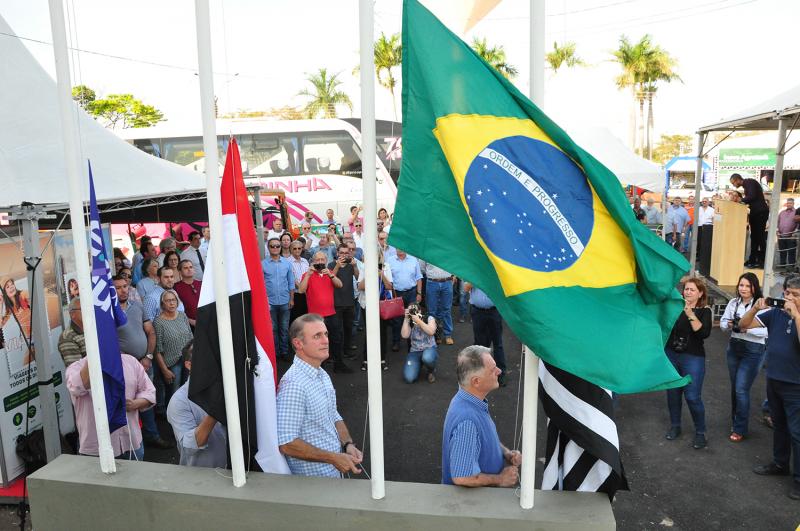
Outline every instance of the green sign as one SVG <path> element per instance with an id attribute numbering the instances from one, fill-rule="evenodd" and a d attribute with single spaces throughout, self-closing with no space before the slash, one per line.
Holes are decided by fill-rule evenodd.
<path id="1" fill-rule="evenodd" d="M 26 387 L 18 391 L 3 398 L 3 403 L 4 411 L 7 412 L 18 407 L 39 396 L 39 388 L 37 382 L 33 381 L 30 387 Z M 53 375 L 53 386 L 59 386 L 62 382 L 62 376 L 60 370 Z M 33 414 L 29 413 L 29 417 L 35 416 L 35 407 L 30 406 L 33 410 Z"/>
<path id="2" fill-rule="evenodd" d="M 776 160 L 774 148 L 732 148 L 724 149 L 719 150 L 719 163 L 720 167 L 774 167 Z"/>

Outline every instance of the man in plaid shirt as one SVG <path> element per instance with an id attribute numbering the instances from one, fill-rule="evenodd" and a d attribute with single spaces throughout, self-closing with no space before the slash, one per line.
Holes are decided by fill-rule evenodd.
<path id="1" fill-rule="evenodd" d="M 301 316 L 292 323 L 289 334 L 295 353 L 294 363 L 281 379 L 277 397 L 277 425 L 279 449 L 285 455 L 292 474 L 311 476 L 341 477 L 341 473 L 361 473 L 359 466 L 363 458 L 362 453 L 354 444 L 345 423 L 337 410 L 336 395 L 329 376 L 320 366 L 329 356 L 328 331 L 321 316 L 312 313 Z"/>

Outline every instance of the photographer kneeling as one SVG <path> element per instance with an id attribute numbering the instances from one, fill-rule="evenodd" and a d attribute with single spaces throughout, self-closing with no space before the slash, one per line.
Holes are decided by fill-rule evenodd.
<path id="1" fill-rule="evenodd" d="M 406 383 L 414 383 L 419 376 L 421 365 L 425 365 L 428 370 L 427 378 L 430 384 L 435 382 L 435 371 L 438 354 L 435 337 L 437 325 L 434 317 L 429 315 L 425 321 L 418 305 L 412 303 L 406 309 L 401 331 L 402 338 L 410 338 L 410 348 L 406 361 L 403 373 Z"/>
<path id="2" fill-rule="evenodd" d="M 701 395 L 705 369 L 705 354 L 703 340 L 710 335 L 712 324 L 711 310 L 707 305 L 707 289 L 701 279 L 691 278 L 685 281 L 683 291 L 685 306 L 673 327 L 665 349 L 667 356 L 681 376 L 691 375 L 692 381 L 684 387 L 676 389 L 667 389 L 667 396 L 671 425 L 666 435 L 666 440 L 676 440 L 681 432 L 681 421 L 682 395 L 684 396 L 695 426 L 695 435 L 692 447 L 700 450 L 707 445 L 705 434 L 705 412 Z"/>
<path id="3" fill-rule="evenodd" d="M 758 299 L 754 307 L 742 316 L 739 323 L 740 329 L 747 330 L 760 327 L 767 327 L 769 338 L 766 349 L 769 362 L 767 368 L 767 396 L 774 426 L 773 445 L 773 462 L 755 467 L 753 471 L 760 475 L 790 475 L 790 458 L 793 458 L 793 482 L 788 497 L 800 501 L 800 275 L 790 275 L 784 282 L 784 299 Z"/>

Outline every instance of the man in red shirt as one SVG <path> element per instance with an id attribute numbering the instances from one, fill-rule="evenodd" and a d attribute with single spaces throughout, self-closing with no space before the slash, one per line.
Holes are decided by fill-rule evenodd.
<path id="1" fill-rule="evenodd" d="M 342 288 L 342 281 L 327 268 L 327 256 L 324 252 L 318 251 L 312 257 L 311 266 L 302 279 L 298 288 L 297 293 L 305 293 L 309 313 L 316 313 L 323 317 L 330 335 L 331 351 L 334 355 L 334 372 L 349 373 L 353 372 L 344 362 L 342 358 L 342 348 L 341 325 L 337 330 L 336 323 L 336 315 L 334 303 L 334 288 Z"/>
<path id="2" fill-rule="evenodd" d="M 194 279 L 194 267 L 191 261 L 187 259 L 180 261 L 178 268 L 182 279 L 173 286 L 185 308 L 185 313 L 189 321 L 190 326 L 194 329 L 196 322 L 201 285 L 200 281 Z"/>

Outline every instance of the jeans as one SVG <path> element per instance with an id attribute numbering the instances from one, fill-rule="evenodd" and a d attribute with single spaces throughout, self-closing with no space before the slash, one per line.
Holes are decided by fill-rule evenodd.
<path id="1" fill-rule="evenodd" d="M 412 303 L 416 302 L 416 287 L 403 291 L 396 291 L 396 296 L 403 298 L 405 308 Z M 400 333 L 402 324 L 404 317 L 399 317 L 392 320 L 392 326 L 393 344 L 399 344 L 401 337 Z"/>
<path id="2" fill-rule="evenodd" d="M 790 383 L 767 378 L 767 394 L 774 426 L 773 445 L 773 455 L 774 463 L 784 469 L 789 469 L 790 455 L 793 454 L 792 467 L 794 482 L 800 482 L 800 384 Z"/>
<path id="3" fill-rule="evenodd" d="M 504 375 L 506 372 L 506 362 L 502 340 L 503 329 L 502 322 L 502 318 L 495 306 L 488 309 L 481 309 L 471 304 L 471 313 L 475 344 L 490 348 L 496 364 Z"/>
<path id="4" fill-rule="evenodd" d="M 462 278 L 459 282 L 459 318 L 466 320 L 469 316 L 468 294 L 465 288 L 465 282 Z"/>
<path id="5" fill-rule="evenodd" d="M 324 317 L 324 322 L 329 334 L 329 347 L 330 359 L 332 359 L 335 365 L 343 363 L 342 331 L 341 328 L 341 318 L 335 313 L 332 315 Z"/>
<path id="6" fill-rule="evenodd" d="M 681 252 L 686 253 L 689 251 L 689 247 L 691 243 L 691 239 L 692 235 L 693 225 L 689 225 L 686 230 L 686 234 L 682 242 Z"/>
<path id="7" fill-rule="evenodd" d="M 406 383 L 414 383 L 419 376 L 422 364 L 424 364 L 430 373 L 434 372 L 438 356 L 438 351 L 435 345 L 422 351 L 412 351 L 407 354 L 406 361 L 403 371 L 403 376 Z"/>
<path id="8" fill-rule="evenodd" d="M 124 452 L 115 458 L 122 460 L 139 461 L 143 461 L 144 457 L 144 445 L 140 445 L 140 447 L 132 451 Z"/>
<path id="9" fill-rule="evenodd" d="M 270 314 L 272 323 L 274 339 L 274 345 L 276 356 L 283 358 L 288 358 L 289 354 L 289 344 L 288 333 L 290 318 L 290 314 L 289 303 L 277 305 L 270 304 Z"/>
<path id="10" fill-rule="evenodd" d="M 155 419 L 155 407 L 139 412 L 142 423 L 142 428 L 143 438 L 146 440 L 152 440 L 160 438 L 160 434 Z M 146 372 L 151 381 L 153 381 L 154 375 L 153 362 L 152 360 L 150 368 Z"/>
<path id="11" fill-rule="evenodd" d="M 428 279 L 426 286 L 426 297 L 428 313 L 436 318 L 438 322 L 443 324 L 444 337 L 451 337 L 453 329 L 452 319 L 453 287 L 451 280 L 440 282 Z"/>
<path id="12" fill-rule="evenodd" d="M 759 371 L 764 358 L 764 345 L 757 343 L 736 338 L 732 338 L 727 349 L 727 360 L 731 384 L 732 431 L 741 435 L 746 435 L 748 431 L 748 424 L 750 408 L 750 390 Z"/>
<path id="13" fill-rule="evenodd" d="M 351 333 L 354 337 L 356 335 L 358 327 L 364 327 L 365 323 L 361 321 L 365 320 L 365 313 L 358 302 L 357 297 L 354 301 L 354 315 Z"/>
<path id="14" fill-rule="evenodd" d="M 352 342 L 353 334 L 354 308 L 351 304 L 350 306 L 336 306 L 335 309 L 338 320 L 342 342 L 342 349 L 350 349 Z"/>
<path id="15" fill-rule="evenodd" d="M 667 347 L 665 351 L 670 361 L 676 369 L 680 376 L 691 375 L 692 381 L 684 387 L 680 388 L 667 389 L 667 399 L 672 427 L 680 427 L 681 423 L 682 395 L 684 396 L 693 420 L 696 433 L 704 434 L 706 428 L 704 406 L 701 396 L 703 380 L 705 375 L 705 357 L 684 353 L 677 353 Z"/>
<path id="16" fill-rule="evenodd" d="M 165 411 L 170 399 L 175 392 L 180 388 L 182 379 L 183 360 L 181 359 L 174 365 L 167 368 L 174 374 L 174 379 L 171 384 L 167 384 L 164 379 L 162 372 L 158 370 L 155 384 L 157 400 L 157 406 L 161 412 L 162 409 Z"/>

